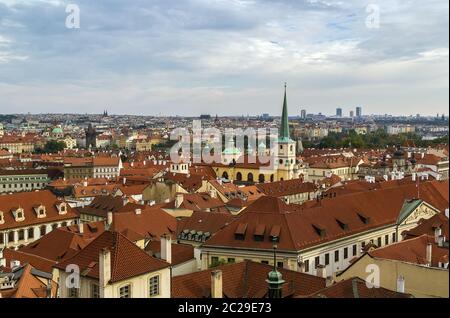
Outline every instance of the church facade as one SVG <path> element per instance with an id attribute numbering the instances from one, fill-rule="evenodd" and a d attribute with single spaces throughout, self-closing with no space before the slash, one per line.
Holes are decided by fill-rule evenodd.
<path id="1" fill-rule="evenodd" d="M 300 169 L 296 157 L 296 142 L 290 138 L 288 115 L 287 99 L 286 84 L 285 86 L 284 99 L 283 104 L 281 122 L 277 144 L 277 150 L 274 154 L 273 163 L 271 167 L 267 164 L 262 164 L 257 158 L 256 163 L 245 162 L 241 163 L 233 161 L 237 154 L 241 155 L 241 152 L 236 151 L 234 145 L 230 145 L 230 141 L 227 142 L 227 148 L 222 152 L 222 163 L 215 163 L 211 165 L 217 176 L 232 181 L 247 183 L 256 183 L 269 182 L 288 180 L 299 178 L 303 173 Z"/>

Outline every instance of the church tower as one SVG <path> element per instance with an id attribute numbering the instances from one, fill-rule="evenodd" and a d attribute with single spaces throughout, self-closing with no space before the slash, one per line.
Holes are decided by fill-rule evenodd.
<path id="1" fill-rule="evenodd" d="M 278 141 L 278 180 L 288 180 L 298 178 L 296 175 L 296 142 L 290 138 L 289 127 L 288 115 L 287 100 L 287 85 L 285 84 L 284 100 L 282 114 L 280 131 Z"/>

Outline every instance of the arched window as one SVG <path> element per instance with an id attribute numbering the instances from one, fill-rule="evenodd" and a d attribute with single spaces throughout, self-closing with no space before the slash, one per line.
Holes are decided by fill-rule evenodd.
<path id="1" fill-rule="evenodd" d="M 283 160 L 281 158 L 279 161 L 279 164 L 283 164 Z"/>
<path id="2" fill-rule="evenodd" d="M 264 183 L 265 182 L 265 178 L 264 174 L 260 174 L 258 178 L 258 180 L 260 183 Z"/>
<path id="3" fill-rule="evenodd" d="M 227 179 L 229 179 L 228 173 L 225 171 L 224 173 L 223 171 L 222 178 Z"/>
<path id="4" fill-rule="evenodd" d="M 252 173 L 248 173 L 247 179 L 249 182 L 253 182 L 254 181 L 253 174 Z"/>
<path id="5" fill-rule="evenodd" d="M 239 171 L 236 175 L 236 180 L 238 181 L 242 181 L 242 173 L 240 172 Z"/>

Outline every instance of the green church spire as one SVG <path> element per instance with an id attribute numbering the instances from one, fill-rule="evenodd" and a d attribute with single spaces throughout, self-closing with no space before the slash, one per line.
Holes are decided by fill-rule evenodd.
<path id="1" fill-rule="evenodd" d="M 287 105 L 287 85 L 285 82 L 285 87 L 284 98 L 282 114 L 281 122 L 280 141 L 290 141 L 289 128 L 288 114 Z"/>

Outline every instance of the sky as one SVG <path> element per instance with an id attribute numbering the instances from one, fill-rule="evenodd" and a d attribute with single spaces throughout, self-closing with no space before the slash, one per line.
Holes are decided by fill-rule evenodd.
<path id="1" fill-rule="evenodd" d="M 304 108 L 310 113 L 334 114 L 337 107 L 343 108 L 344 115 L 361 105 L 364 114 L 423 115 L 448 114 L 449 94 L 449 1 L 442 0 L 186 0 L 0 0 L 0 113 L 102 113 L 105 108 L 111 114 L 174 115 L 187 116 L 204 114 L 219 115 L 256 115 L 265 113 L 280 115 L 285 81 L 288 86 L 289 115 L 296 116 Z M 67 4 L 76 4 L 80 11 L 80 28 L 66 28 Z"/>

